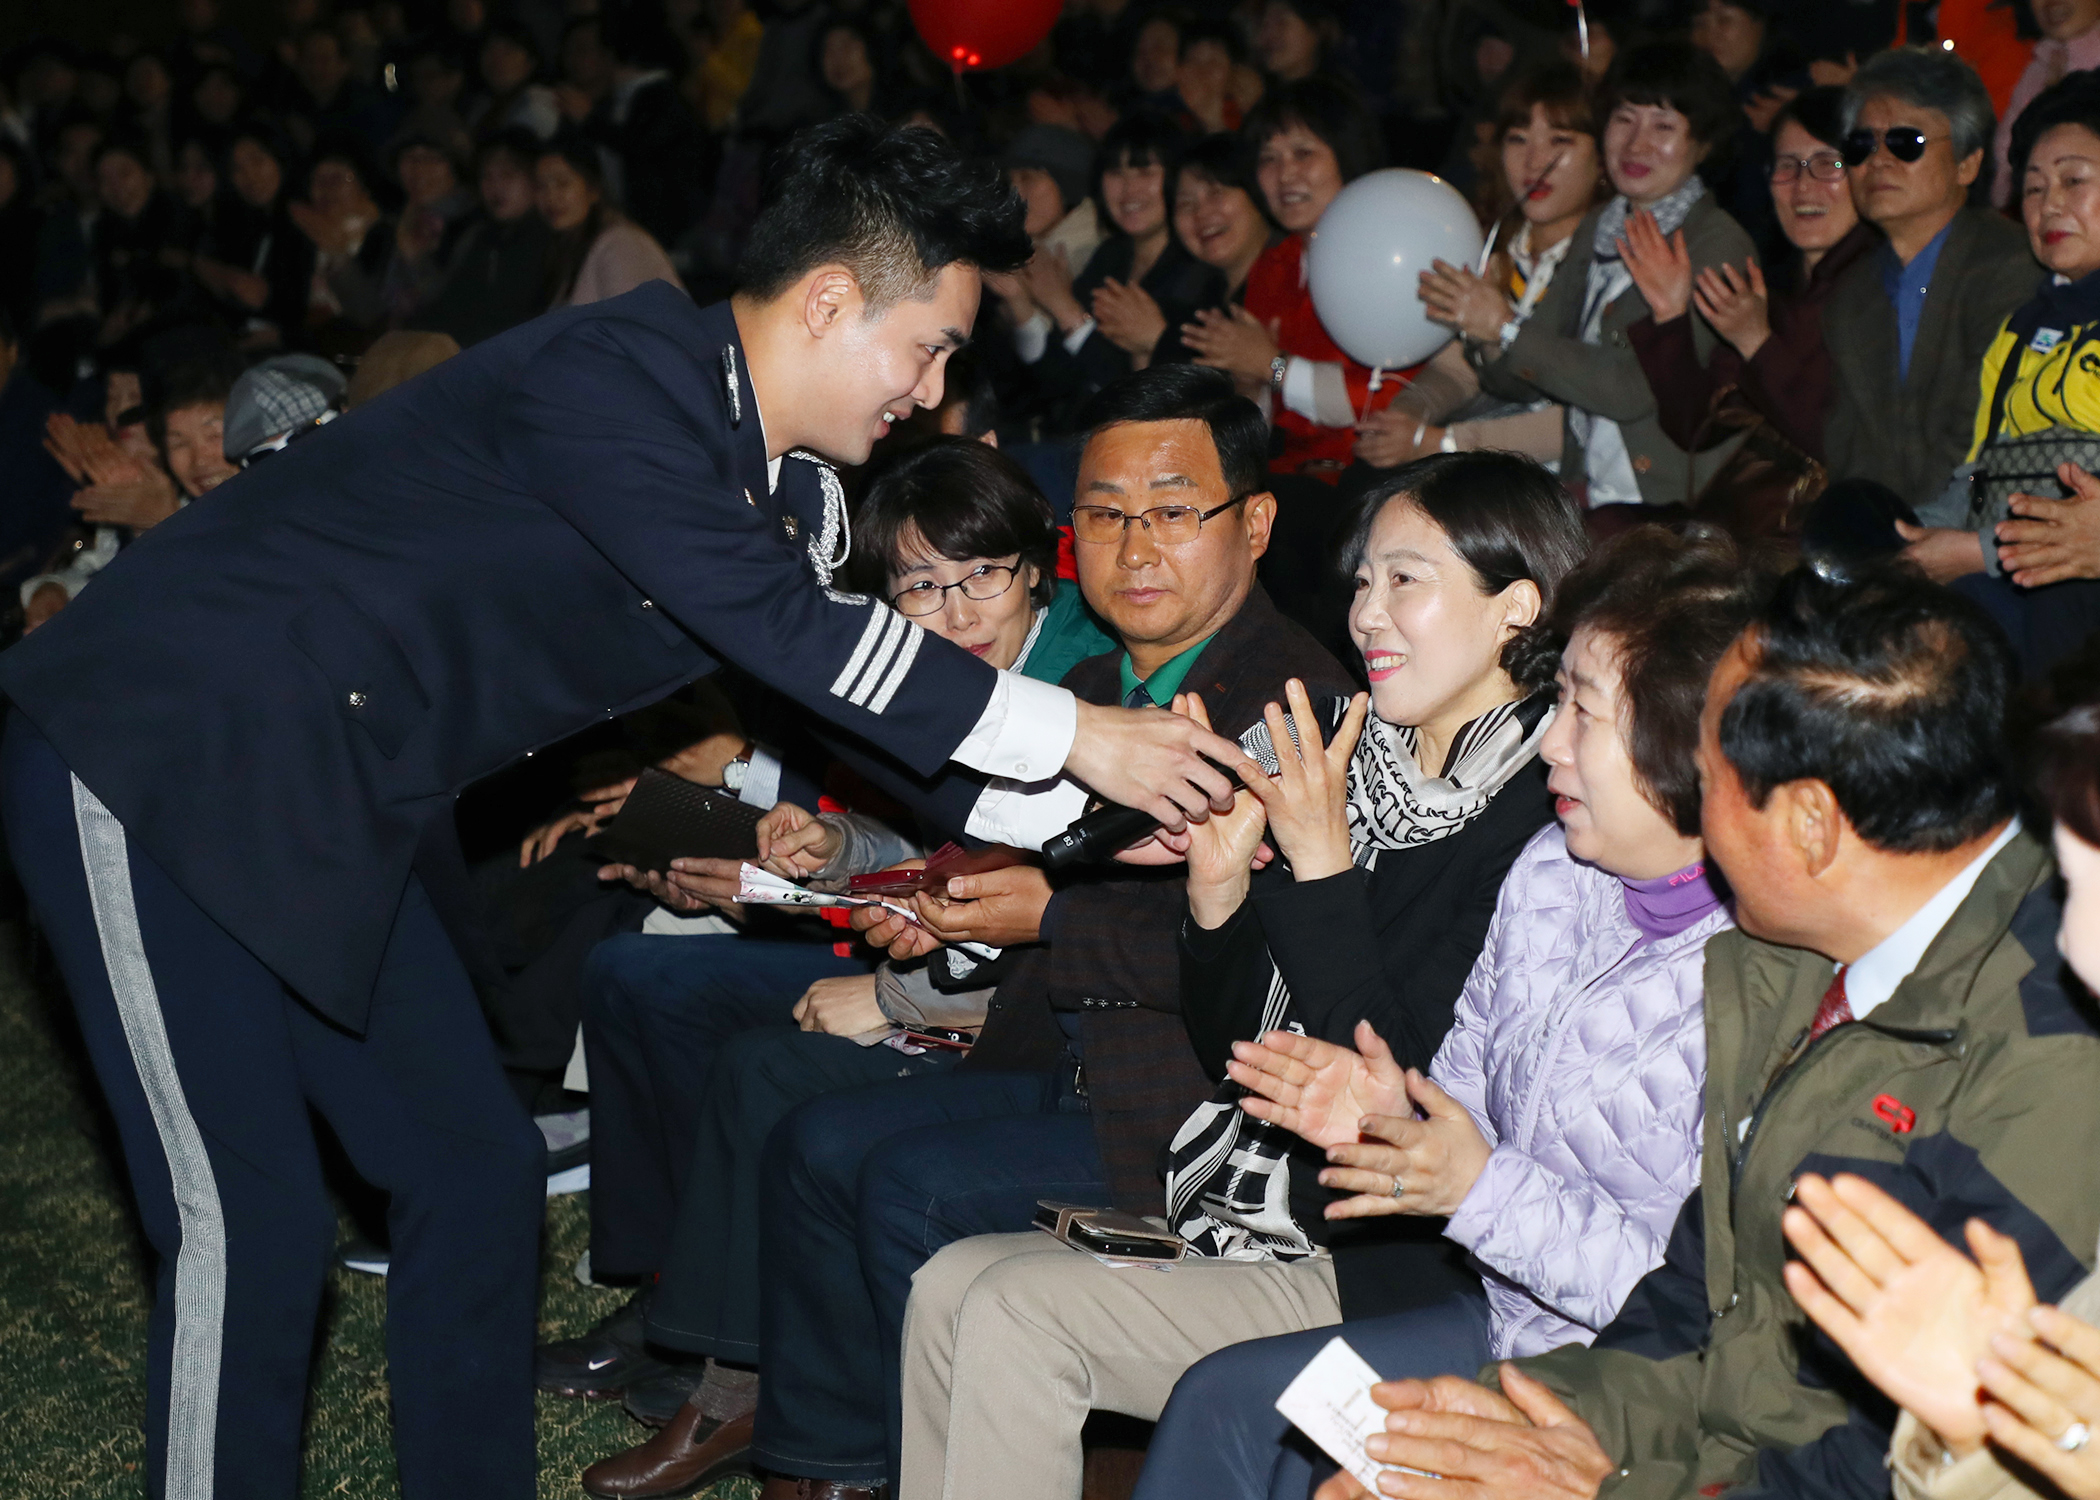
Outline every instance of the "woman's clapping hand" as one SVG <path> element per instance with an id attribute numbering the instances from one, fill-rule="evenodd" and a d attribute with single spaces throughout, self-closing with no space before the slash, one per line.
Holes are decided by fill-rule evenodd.
<path id="1" fill-rule="evenodd" d="M 1331 744 L 1322 742 L 1318 720 L 1302 680 L 1293 678 L 1285 685 L 1291 722 L 1286 724 L 1284 710 L 1271 702 L 1264 715 L 1279 763 L 1278 776 L 1257 778 L 1248 785 L 1264 806 L 1272 842 L 1290 863 L 1297 881 L 1317 880 L 1341 873 L 1353 865 L 1346 815 L 1351 761 L 1368 712 L 1369 694 L 1355 694 Z"/>

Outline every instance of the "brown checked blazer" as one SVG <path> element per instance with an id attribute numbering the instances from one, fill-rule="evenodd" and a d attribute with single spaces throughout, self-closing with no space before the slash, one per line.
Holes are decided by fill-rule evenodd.
<path id="1" fill-rule="evenodd" d="M 1025 951 L 997 988 L 978 1044 L 963 1065 L 979 1069 L 1046 1070 L 1061 1066 L 1066 1044 L 1058 1013 L 1077 1015 L 1090 1113 L 1117 1206 L 1148 1215 L 1163 1211 L 1158 1156 L 1186 1117 L 1215 1087 L 1198 1063 L 1180 1016 L 1179 928 L 1186 909 L 1185 882 L 1176 870 L 1117 867 L 1061 885 L 1044 916 L 1041 945 Z M 1284 701 L 1286 680 L 1300 677 L 1315 701 L 1359 690 L 1333 657 L 1303 628 L 1281 615 L 1257 583 L 1242 608 L 1210 641 L 1183 684 L 1200 696 L 1219 732 L 1236 736 L 1260 721 L 1267 703 Z M 1110 705 L 1120 701 L 1120 651 L 1081 661 L 1063 683 L 1085 701 Z"/>
<path id="2" fill-rule="evenodd" d="M 1826 456 L 1832 480 L 1863 479 L 1883 483 L 1916 509 L 1936 498 L 1967 453 L 1982 395 L 1979 384 L 1983 359 L 2007 315 L 2032 295 L 2041 277 L 2022 229 L 1988 210 L 1970 207 L 1957 214 L 1933 271 L 1906 376 L 1899 380 L 1897 315 L 1881 280 L 1889 253 L 1884 246 L 1861 257 L 1837 282 L 1823 312 L 1824 340 L 1834 368 L 1835 399 L 1825 427 Z"/>

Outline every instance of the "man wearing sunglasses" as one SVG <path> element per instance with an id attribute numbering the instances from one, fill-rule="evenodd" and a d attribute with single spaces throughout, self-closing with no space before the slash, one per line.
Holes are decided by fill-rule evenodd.
<path id="1" fill-rule="evenodd" d="M 1970 65 L 1947 51 L 1907 49 L 1880 54 L 1860 70 L 1846 92 L 1844 151 L 1857 211 L 1888 237 L 1882 250 L 1865 256 L 1840 279 L 1824 312 L 1825 339 L 1833 360 L 1836 392 L 1825 433 L 1831 479 L 1874 480 L 1915 510 L 1935 498 L 1963 456 L 1973 425 L 1981 361 L 2004 317 L 2032 292 L 2036 272 L 2020 228 L 1967 200 L 1983 169 L 1995 121 L 1988 93 Z M 1936 559 L 1915 558 L 1931 572 Z"/>

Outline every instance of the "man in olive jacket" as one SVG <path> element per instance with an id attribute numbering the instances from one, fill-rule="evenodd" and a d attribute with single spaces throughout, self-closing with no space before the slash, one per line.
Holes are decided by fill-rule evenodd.
<path id="1" fill-rule="evenodd" d="M 1800 1172 L 1853 1172 L 1885 1188 L 1955 1242 L 1972 1216 L 2016 1238 L 2044 1300 L 2081 1280 L 2100 1214 L 2085 1166 L 2100 1147 L 2100 1033 L 2053 945 L 2061 908 L 2048 851 L 2017 823 L 2001 728 L 2009 668 L 2003 644 L 1971 606 L 1906 572 L 1839 586 L 1800 570 L 1715 671 L 1702 728 L 1703 834 L 1736 895 L 1740 931 L 1713 940 L 1706 957 L 1708 1063 L 1702 1188 L 1685 1206 L 1666 1256 L 1591 1347 L 1568 1346 L 1499 1371 L 1504 1397 L 1462 1380 L 1380 1386 L 1375 1395 L 1393 1414 L 1373 1456 L 1476 1484 L 1495 1500 L 1540 1493 L 1679 1500 L 1730 1493 L 1866 1500 L 1888 1494 L 1884 1456 L 1896 1412 L 1802 1313 L 1783 1286 L 1780 1217 Z M 1388 1494 L 1444 1500 L 1446 1483 L 1392 1472 Z M 1344 1475 L 1320 1500 L 1359 1493 Z"/>

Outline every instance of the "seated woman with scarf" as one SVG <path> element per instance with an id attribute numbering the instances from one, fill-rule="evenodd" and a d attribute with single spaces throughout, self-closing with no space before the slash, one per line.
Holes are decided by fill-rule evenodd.
<path id="1" fill-rule="evenodd" d="M 1367 500 L 1347 550 L 1357 587 L 1350 629 L 1371 676 L 1371 695 L 1312 703 L 1298 681 L 1287 688 L 1297 745 L 1277 704 L 1266 715 L 1278 769 L 1192 835 L 1182 953 L 1181 1010 L 1199 1058 L 1223 1086 L 1225 1043 L 1290 1023 L 1339 1044 L 1366 1021 L 1392 1039 L 1405 1064 L 1428 1065 L 1484 943 L 1504 875 L 1550 814 L 1540 749 L 1553 714 L 1548 687 L 1560 644 L 1543 620 L 1584 546 L 1578 519 L 1550 474 L 1513 454 L 1436 455 L 1404 469 Z M 1162 1276 L 1107 1268 L 1039 1234 L 981 1236 L 949 1245 L 916 1273 L 906 1320 L 900 1493 L 916 1500 L 1068 1500 L 1080 1492 L 1080 1429 L 1089 1406 L 1154 1419 L 1187 1365 L 1233 1342 L 1337 1322 L 1336 1260 L 1317 1252 L 1329 1228 L 1309 1199 L 1326 1200 L 1284 1131 L 1252 1121 L 1223 1095 L 1190 1115 L 1171 1145 L 1164 1213 L 1194 1252 Z M 1283 860 L 1249 875 L 1264 835 Z"/>
<path id="2" fill-rule="evenodd" d="M 1387 1378 L 1472 1373 L 1488 1361 L 1589 1340 L 1660 1257 L 1681 1204 L 1698 1180 L 1704 1047 L 1703 948 L 1732 921 L 1706 876 L 1693 755 L 1707 677 L 1752 609 L 1760 587 L 1730 540 L 1709 527 L 1684 537 L 1646 526 L 1615 540 L 1564 582 L 1553 622 L 1568 640 L 1559 664 L 1559 705 L 1540 748 L 1559 820 L 1534 837 L 1503 883 L 1485 948 L 1466 983 L 1453 1025 L 1424 1072 L 1417 1038 L 1359 1022 L 1351 1047 L 1275 1008 L 1262 1017 L 1285 1025 L 1253 1042 L 1222 1029 L 1198 1049 L 1252 1094 L 1239 1105 L 1248 1117 L 1297 1133 L 1291 1186 L 1326 1216 L 1344 1324 L 1235 1346 L 1202 1361 L 1178 1382 L 1152 1446 L 1137 1500 L 1303 1500 L 1312 1474 L 1275 1399 L 1335 1332 Z M 1405 921 L 1355 939 L 1298 917 L 1302 939 L 1272 894 L 1261 913 L 1280 972 L 1293 948 L 1375 946 L 1389 975 L 1406 971 L 1420 946 L 1395 942 Z M 1376 1230 L 1402 1224 L 1464 1253 L 1466 1288 L 1437 1302 L 1415 1255 Z M 1377 900 L 1381 862 L 1366 875 L 1374 916 L 1391 909 Z"/>

